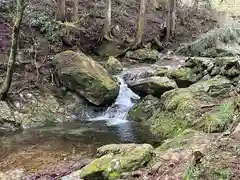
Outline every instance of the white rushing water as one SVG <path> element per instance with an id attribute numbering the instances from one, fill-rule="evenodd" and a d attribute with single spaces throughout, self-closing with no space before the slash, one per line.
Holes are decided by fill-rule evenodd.
<path id="1" fill-rule="evenodd" d="M 123 79 L 123 75 L 121 75 L 117 76 L 120 86 L 119 94 L 115 102 L 109 107 L 107 109 L 103 114 L 93 119 L 88 119 L 91 121 L 98 121 L 103 120 L 101 121 L 106 121 L 108 126 L 113 126 L 117 127 L 117 134 L 119 134 L 119 138 L 123 140 L 129 140 L 134 141 L 135 139 L 134 133 L 133 133 L 131 125 L 132 124 L 127 121 L 126 117 L 130 109 L 134 106 L 135 102 L 139 99 L 139 96 L 132 92 L 127 86 Z"/>
<path id="2" fill-rule="evenodd" d="M 139 99 L 139 96 L 132 92 L 131 89 L 128 88 L 122 77 L 124 75 L 121 75 L 117 76 L 120 86 L 119 94 L 116 100 L 102 115 L 90 120 L 103 120 L 108 121 L 108 124 L 111 125 L 115 125 L 127 122 L 126 118 L 127 114 L 131 108 L 132 108 L 135 103 L 133 102 Z"/>

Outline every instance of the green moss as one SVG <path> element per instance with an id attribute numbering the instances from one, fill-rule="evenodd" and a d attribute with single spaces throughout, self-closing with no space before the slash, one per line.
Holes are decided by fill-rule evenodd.
<path id="1" fill-rule="evenodd" d="M 217 106 L 211 111 L 205 114 L 204 115 L 195 125 L 194 123 L 194 127 L 200 130 L 207 132 L 222 132 L 227 129 L 232 122 L 233 121 L 234 111 L 234 104 L 232 100 L 223 103 L 218 106 Z"/>

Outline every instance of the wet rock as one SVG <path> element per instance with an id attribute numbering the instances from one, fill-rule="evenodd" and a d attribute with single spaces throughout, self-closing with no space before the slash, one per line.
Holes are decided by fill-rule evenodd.
<path id="1" fill-rule="evenodd" d="M 116 74 L 120 73 L 123 69 L 122 64 L 115 58 L 111 56 L 108 58 L 108 60 L 106 66 L 107 71 L 111 74 Z"/>
<path id="2" fill-rule="evenodd" d="M 56 63 L 59 73 L 60 78 L 65 86 L 83 96 L 90 102 L 96 105 L 102 105 L 111 104 L 116 98 L 118 94 L 119 90 L 119 84 L 110 77 L 105 69 L 97 62 L 93 60 L 89 57 L 82 53 L 76 53 L 72 51 L 66 51 L 56 55 Z"/>
<path id="3" fill-rule="evenodd" d="M 160 100 L 157 98 L 151 95 L 149 95 L 145 97 L 132 107 L 128 114 L 127 119 L 130 120 L 139 122 L 143 122 L 148 120 L 160 106 Z"/>
<path id="4" fill-rule="evenodd" d="M 160 98 L 163 93 L 172 89 L 178 88 L 175 82 L 166 77 L 162 77 L 154 76 L 148 78 L 136 80 L 137 81 L 129 81 L 127 82 L 128 86 L 131 90 L 137 94 L 142 97 L 144 97 L 151 94 L 152 95 Z"/>
<path id="5" fill-rule="evenodd" d="M 183 88 L 187 87 L 191 85 L 196 82 L 197 82 L 198 78 L 199 79 L 197 74 L 190 68 L 186 68 L 182 67 L 177 69 L 172 70 L 168 73 L 168 77 L 171 79 L 172 79 L 177 83 L 178 87 Z"/>
<path id="6" fill-rule="evenodd" d="M 106 179 L 113 180 L 117 179 L 121 177 L 122 173 L 134 170 L 143 166 L 151 160 L 153 156 L 153 147 L 148 144 L 113 144 L 107 145 L 102 147 L 98 149 L 98 153 L 102 156 L 94 160 L 90 163 L 81 169 L 69 175 L 62 178 L 64 180 L 73 179 L 72 177 L 80 179 L 81 177 L 85 180 L 99 180 Z"/>
<path id="7" fill-rule="evenodd" d="M 163 55 L 156 50 L 153 50 L 145 48 L 146 49 L 139 49 L 135 51 L 129 51 L 126 53 L 126 57 L 131 59 L 138 60 L 140 62 L 155 62 L 161 60 L 162 56 Z"/>
<path id="8" fill-rule="evenodd" d="M 123 79 L 127 82 L 129 81 L 141 79 L 149 77 L 154 76 L 154 72 L 155 70 L 151 67 L 147 66 L 143 66 L 145 67 L 132 68 L 128 70 L 124 71 Z"/>

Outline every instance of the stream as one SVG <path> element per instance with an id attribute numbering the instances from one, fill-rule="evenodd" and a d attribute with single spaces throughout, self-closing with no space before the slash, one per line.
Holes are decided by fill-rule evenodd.
<path id="1" fill-rule="evenodd" d="M 123 75 L 122 74 L 117 77 L 120 83 L 120 91 L 115 103 L 97 117 L 84 120 L 79 119 L 78 121 L 61 123 L 62 124 L 54 124 L 42 127 L 28 129 L 16 134 L 3 137 L 0 137 L 0 170 L 4 172 L 15 169 L 22 170 L 27 174 L 35 173 L 47 169 L 66 163 L 79 161 L 80 159 L 92 157 L 96 153 L 96 149 L 102 145 L 114 143 L 149 143 L 153 145 L 160 144 L 161 138 L 152 135 L 148 128 L 138 123 L 128 121 L 126 118 L 128 112 L 134 104 L 138 101 L 139 97 L 129 89 L 123 79 Z M 0 173 L 0 180 L 1 178 L 1 171 Z"/>

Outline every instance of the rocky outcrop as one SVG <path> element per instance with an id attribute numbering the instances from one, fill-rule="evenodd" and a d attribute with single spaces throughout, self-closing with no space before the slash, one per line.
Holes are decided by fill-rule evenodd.
<path id="1" fill-rule="evenodd" d="M 231 98 L 227 98 L 225 99 L 221 97 L 226 97 L 226 92 L 230 92 L 231 87 L 228 81 L 220 78 L 216 78 L 210 80 L 197 83 L 187 88 L 178 89 L 167 92 L 162 96 L 163 107 L 159 108 L 149 120 L 150 121 L 144 121 L 151 126 L 152 131 L 166 137 L 171 137 L 177 135 L 185 129 L 191 127 L 195 129 L 207 132 L 222 132 L 227 129 L 233 120 L 234 112 L 234 100 Z M 215 98 L 218 95 L 219 99 Z"/>
<path id="2" fill-rule="evenodd" d="M 66 51 L 56 55 L 56 65 L 59 71 L 60 78 L 65 86 L 83 96 L 90 102 L 96 105 L 104 105 L 113 103 L 117 96 L 119 91 L 119 84 L 110 77 L 105 69 L 97 62 L 93 60 L 89 57 L 82 53 L 76 53 L 72 51 Z"/>
<path id="3" fill-rule="evenodd" d="M 159 99 L 151 95 L 149 95 L 145 97 L 132 107 L 130 111 L 128 113 L 127 119 L 130 120 L 140 122 L 148 121 L 149 118 L 154 114 L 155 110 L 159 108 L 161 104 Z"/>
<path id="4" fill-rule="evenodd" d="M 131 90 L 137 94 L 142 97 L 144 97 L 148 95 L 152 95 L 160 98 L 163 93 L 170 90 L 177 88 L 177 86 L 175 82 L 166 77 L 162 77 L 155 76 L 147 78 L 137 80 L 135 81 L 129 81 L 127 82 L 128 86 Z"/>
<path id="5" fill-rule="evenodd" d="M 126 53 L 126 57 L 131 59 L 138 60 L 140 62 L 155 62 L 161 60 L 161 59 L 163 55 L 156 50 L 149 49 L 145 48 L 146 49 L 139 49 L 135 51 L 129 51 Z"/>
<path id="6" fill-rule="evenodd" d="M 117 74 L 121 72 L 122 70 L 123 72 L 123 68 L 121 63 L 117 59 L 112 56 L 111 55 L 108 59 L 107 63 L 106 64 L 106 68 L 108 72 L 108 73 L 113 74 Z"/>
<path id="7" fill-rule="evenodd" d="M 62 180 L 66 180 L 76 178 L 74 179 L 95 180 L 105 179 L 108 180 L 114 180 L 120 178 L 122 175 L 122 173 L 134 170 L 138 168 L 142 167 L 152 159 L 153 155 L 153 147 L 148 144 L 111 144 L 102 147 L 98 149 L 98 154 L 99 158 L 97 158 L 81 169 L 69 175 L 62 178 Z"/>

